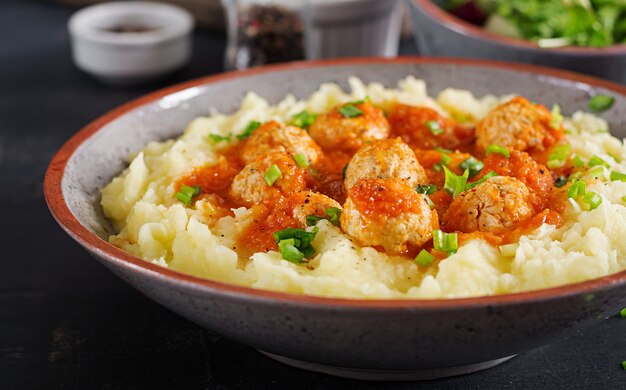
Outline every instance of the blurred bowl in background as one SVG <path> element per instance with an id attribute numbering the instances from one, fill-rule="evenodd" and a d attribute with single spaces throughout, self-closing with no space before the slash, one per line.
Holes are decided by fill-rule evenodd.
<path id="1" fill-rule="evenodd" d="M 440 8 L 437 1 L 425 0 L 406 0 L 409 6 L 414 27 L 414 35 L 421 55 L 432 56 L 483 58 L 537 64 L 585 73 L 626 84 L 626 45 L 616 45 L 605 48 L 579 47 L 573 46 L 554 48 L 542 48 L 529 41 L 511 38 L 489 32 L 480 27 L 462 20 Z"/>
<path id="2" fill-rule="evenodd" d="M 170 73 L 186 64 L 190 58 L 192 45 L 191 34 L 194 24 L 193 19 L 188 12 L 177 6 L 146 2 L 111 2 L 84 8 L 73 15 L 70 19 L 68 25 L 71 38 L 73 60 L 78 68 L 108 83 L 124 85 L 148 82 Z"/>

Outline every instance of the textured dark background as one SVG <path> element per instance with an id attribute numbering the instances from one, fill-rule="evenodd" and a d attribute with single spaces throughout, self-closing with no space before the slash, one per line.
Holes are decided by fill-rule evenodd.
<path id="1" fill-rule="evenodd" d="M 0 179 L 3 184 L 0 193 L 1 238 L 0 299 L 0 389 L 59 388 L 82 389 L 154 388 L 251 388 L 341 389 L 350 387 L 404 389 L 626 389 L 626 373 L 618 364 L 626 358 L 626 321 L 615 317 L 553 344 L 524 354 L 494 369 L 467 376 L 421 383 L 374 384 L 340 379 L 293 369 L 275 362 L 250 349 L 202 329 L 171 313 L 130 288 L 103 268 L 58 228 L 47 210 L 42 193 L 42 180 L 47 163 L 66 139 L 91 120 L 120 104 L 164 85 L 221 71 L 224 35 L 196 32 L 194 57 L 190 65 L 159 85 L 130 89 L 112 89 L 102 85 L 75 69 L 71 62 L 66 23 L 72 9 L 41 2 L 2 0 L 0 4 Z M 403 54 L 416 53 L 409 41 L 403 45 Z"/>

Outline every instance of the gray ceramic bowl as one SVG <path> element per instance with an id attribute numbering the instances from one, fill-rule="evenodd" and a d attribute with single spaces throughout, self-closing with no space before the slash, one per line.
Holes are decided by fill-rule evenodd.
<path id="1" fill-rule="evenodd" d="M 594 323 L 613 313 L 626 303 L 626 271 L 587 282 L 530 292 L 468 299 L 442 300 L 360 300 L 319 298 L 251 289 L 185 275 L 145 262 L 107 243 L 110 227 L 103 218 L 99 204 L 99 189 L 124 169 L 128 153 L 138 151 L 149 142 L 177 136 L 192 118 L 206 114 L 211 106 L 228 113 L 236 110 L 247 91 L 253 90 L 275 103 L 290 93 L 302 98 L 313 92 L 322 82 L 335 81 L 347 88 L 347 77 L 355 75 L 368 82 L 375 81 L 391 86 L 410 74 L 428 81 L 431 95 L 449 86 L 469 89 L 478 95 L 518 93 L 548 105 L 558 102 L 566 113 L 585 108 L 590 94 L 601 93 L 616 96 L 615 106 L 603 114 L 615 130 L 626 131 L 626 88 L 583 76 L 536 67 L 461 60 L 402 58 L 393 60 L 369 59 L 300 63 L 219 75 L 185 83 L 157 92 L 125 105 L 94 121 L 68 141 L 51 162 L 45 180 L 45 195 L 52 213 L 66 232 L 108 268 L 139 291 L 189 320 L 295 366 L 344 376 L 368 379 L 426 379 L 466 373 L 490 367 L 522 352 L 549 342 L 577 329 Z"/>
<path id="2" fill-rule="evenodd" d="M 626 84 L 626 45 L 615 45 L 607 48 L 567 47 L 550 49 L 542 48 L 531 42 L 519 39 L 513 39 L 488 32 L 480 27 L 464 21 L 441 9 L 437 4 L 442 1 L 420 0 L 406 0 L 410 7 L 416 41 L 421 54 L 429 56 L 445 56 L 492 59 L 543 65 L 589 74 Z"/>

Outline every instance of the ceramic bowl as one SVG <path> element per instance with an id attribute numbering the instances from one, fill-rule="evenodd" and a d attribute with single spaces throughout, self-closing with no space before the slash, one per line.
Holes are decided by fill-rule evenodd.
<path id="1" fill-rule="evenodd" d="M 542 48 L 531 42 L 519 39 L 514 39 L 488 32 L 480 27 L 464 21 L 445 11 L 437 5 L 441 1 L 423 0 L 406 0 L 409 6 L 414 28 L 414 34 L 420 53 L 429 56 L 445 56 L 479 58 L 539 64 L 593 75 L 626 84 L 626 44 L 616 45 L 606 48 L 576 47 Z"/>
<path id="2" fill-rule="evenodd" d="M 125 168 L 128 154 L 139 151 L 149 142 L 178 136 L 190 120 L 209 111 L 210 106 L 227 113 L 236 110 L 250 89 L 276 103 L 289 93 L 302 98 L 314 92 L 322 82 L 334 81 L 347 88 L 348 76 L 357 76 L 368 82 L 376 81 L 391 86 L 409 74 L 427 80 L 432 95 L 450 86 L 471 90 L 477 95 L 519 93 L 534 101 L 549 105 L 559 102 L 565 114 L 586 108 L 590 94 L 612 94 L 616 99 L 614 106 L 603 114 L 613 129 L 624 132 L 626 128 L 626 88 L 607 82 L 570 73 L 529 66 L 467 60 L 413 58 L 383 59 L 377 58 L 296 63 L 217 75 L 181 84 L 146 96 L 125 105 L 94 121 L 69 140 L 53 159 L 46 174 L 44 188 L 50 210 L 63 229 L 98 260 L 121 278 L 152 299 L 193 322 L 294 366 L 355 378 L 370 379 L 427 379 L 466 373 L 490 367 L 527 350 L 537 347 L 605 318 L 626 304 L 626 271 L 587 282 L 529 292 L 466 299 L 410 300 L 362 300 L 321 298 L 252 289 L 186 275 L 146 262 L 109 244 L 106 237 L 112 232 L 99 207 L 99 190 Z"/>
<path id="3" fill-rule="evenodd" d="M 73 15 L 67 23 L 71 38 L 73 60 L 78 68 L 110 84 L 136 84 L 152 81 L 179 68 L 189 61 L 191 53 L 191 33 L 194 24 L 191 15 L 183 9 L 172 5 L 138 1 L 105 3 L 84 8 Z"/>

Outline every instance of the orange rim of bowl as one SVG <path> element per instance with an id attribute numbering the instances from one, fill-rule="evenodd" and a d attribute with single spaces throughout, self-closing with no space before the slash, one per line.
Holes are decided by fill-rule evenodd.
<path id="1" fill-rule="evenodd" d="M 107 124 L 137 108 L 179 91 L 194 87 L 240 78 L 284 71 L 310 69 L 324 67 L 376 64 L 433 64 L 464 65 L 540 74 L 578 82 L 583 82 L 593 86 L 607 89 L 626 97 L 626 88 L 610 82 L 570 72 L 529 65 L 493 61 L 445 58 L 404 57 L 395 59 L 375 58 L 361 58 L 299 62 L 218 74 L 193 80 L 162 89 L 131 101 L 107 113 L 90 123 L 70 138 L 54 156 L 47 169 L 44 181 L 44 193 L 49 209 L 60 226 L 74 239 L 91 252 L 127 269 L 149 274 L 153 277 L 232 295 L 244 296 L 251 299 L 261 299 L 301 304 L 338 307 L 383 309 L 388 308 L 430 308 L 453 309 L 472 306 L 496 306 L 504 304 L 523 303 L 537 300 L 550 299 L 585 293 L 619 284 L 626 284 L 626 270 L 599 278 L 577 283 L 530 291 L 465 298 L 413 299 L 366 299 L 322 297 L 252 288 L 198 277 L 171 270 L 151 263 L 124 251 L 103 240 L 80 223 L 69 209 L 62 192 L 62 181 L 67 163 L 80 146 Z"/>
<path id="2" fill-rule="evenodd" d="M 420 8 L 433 19 L 451 30 L 463 35 L 494 42 L 504 45 L 514 46 L 526 50 L 534 50 L 575 55 L 580 55 L 582 54 L 589 55 L 626 54 L 626 44 L 616 44 L 606 47 L 567 46 L 552 48 L 543 48 L 528 40 L 513 38 L 493 33 L 457 17 L 441 8 L 431 0 L 413 0 L 416 6 Z"/>

